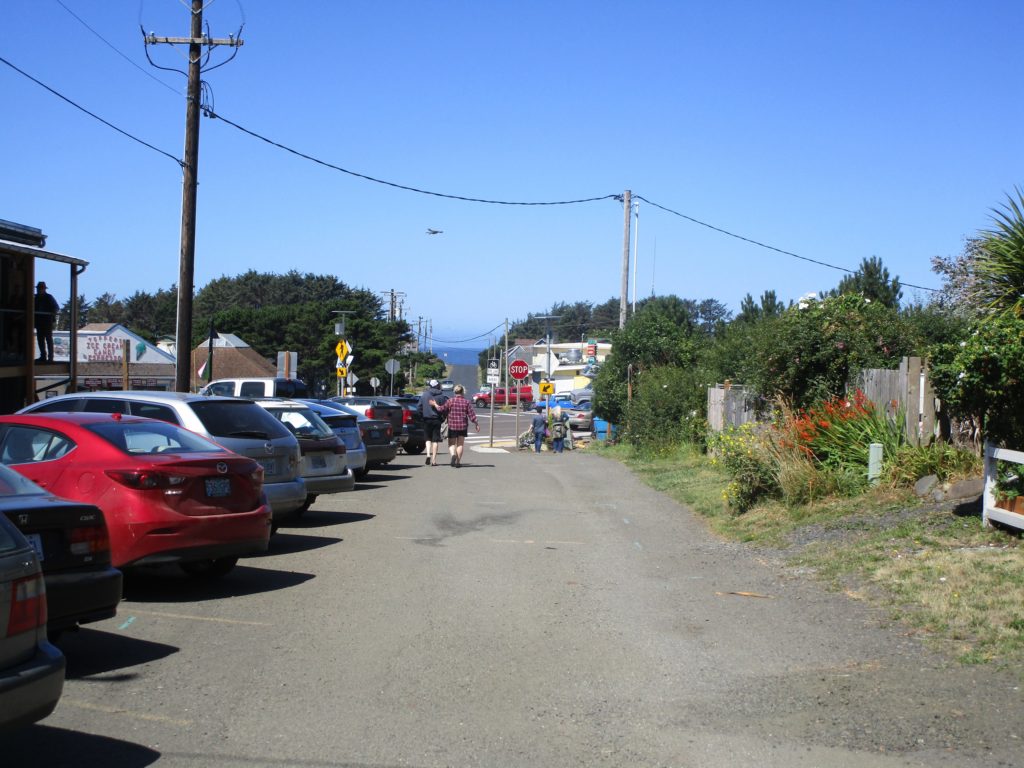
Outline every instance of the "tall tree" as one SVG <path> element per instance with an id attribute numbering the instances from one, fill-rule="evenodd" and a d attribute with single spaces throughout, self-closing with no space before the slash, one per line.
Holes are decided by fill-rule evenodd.
<path id="1" fill-rule="evenodd" d="M 880 302 L 887 306 L 895 309 L 899 307 L 902 291 L 898 277 L 891 278 L 887 269 L 883 264 L 880 258 L 874 256 L 863 259 L 861 264 L 855 272 L 842 278 L 838 286 L 827 295 L 838 296 L 846 294 L 858 294 L 869 300 Z"/>

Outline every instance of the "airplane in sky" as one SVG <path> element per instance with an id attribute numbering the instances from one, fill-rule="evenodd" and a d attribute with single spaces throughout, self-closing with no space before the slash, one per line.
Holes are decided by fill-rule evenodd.
<path id="1" fill-rule="evenodd" d="M 430 235 L 434 235 L 443 233 L 443 231 L 441 230 L 434 229 L 430 228 L 427 228 L 426 233 L 426 234 Z"/>

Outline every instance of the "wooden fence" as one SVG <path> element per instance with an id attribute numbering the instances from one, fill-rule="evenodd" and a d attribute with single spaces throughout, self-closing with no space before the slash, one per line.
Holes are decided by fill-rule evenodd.
<path id="1" fill-rule="evenodd" d="M 864 369 L 849 389 L 860 389 L 868 399 L 894 416 L 901 408 L 905 413 L 905 429 L 908 441 L 915 445 L 928 444 L 936 434 L 937 418 L 937 402 L 929 380 L 927 367 L 919 357 L 904 357 L 898 369 Z M 755 408 L 757 395 L 743 386 L 726 383 L 708 387 L 708 423 L 714 431 L 721 431 L 727 427 L 735 427 L 758 420 Z"/>
<path id="2" fill-rule="evenodd" d="M 708 387 L 708 419 L 710 427 L 716 431 L 721 431 L 727 427 L 738 427 L 743 424 L 756 421 L 756 415 L 753 405 L 755 396 L 744 387 L 727 383 Z"/>
<path id="3" fill-rule="evenodd" d="M 901 408 L 905 414 L 905 433 L 909 442 L 914 445 L 927 445 L 937 435 L 937 401 L 929 379 L 927 365 L 918 357 L 903 357 L 898 369 L 864 369 L 855 381 L 854 387 L 861 390 L 868 399 L 891 415 L 895 415 Z"/>

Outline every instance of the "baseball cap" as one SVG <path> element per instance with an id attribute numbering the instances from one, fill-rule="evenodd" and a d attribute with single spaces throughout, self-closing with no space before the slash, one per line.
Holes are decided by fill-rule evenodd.
<path id="1" fill-rule="evenodd" d="M 432 378 L 429 382 L 429 386 L 432 387 L 437 387 L 438 385 L 438 380 Z"/>

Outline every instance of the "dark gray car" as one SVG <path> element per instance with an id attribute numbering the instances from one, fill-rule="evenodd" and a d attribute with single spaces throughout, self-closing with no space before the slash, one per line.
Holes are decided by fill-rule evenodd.
<path id="1" fill-rule="evenodd" d="M 8 519 L 0 514 L 0 732 L 35 722 L 50 714 L 56 706 L 63 689 L 65 660 L 61 652 L 47 641 L 46 626 L 47 602 L 44 579 L 32 547 Z"/>

